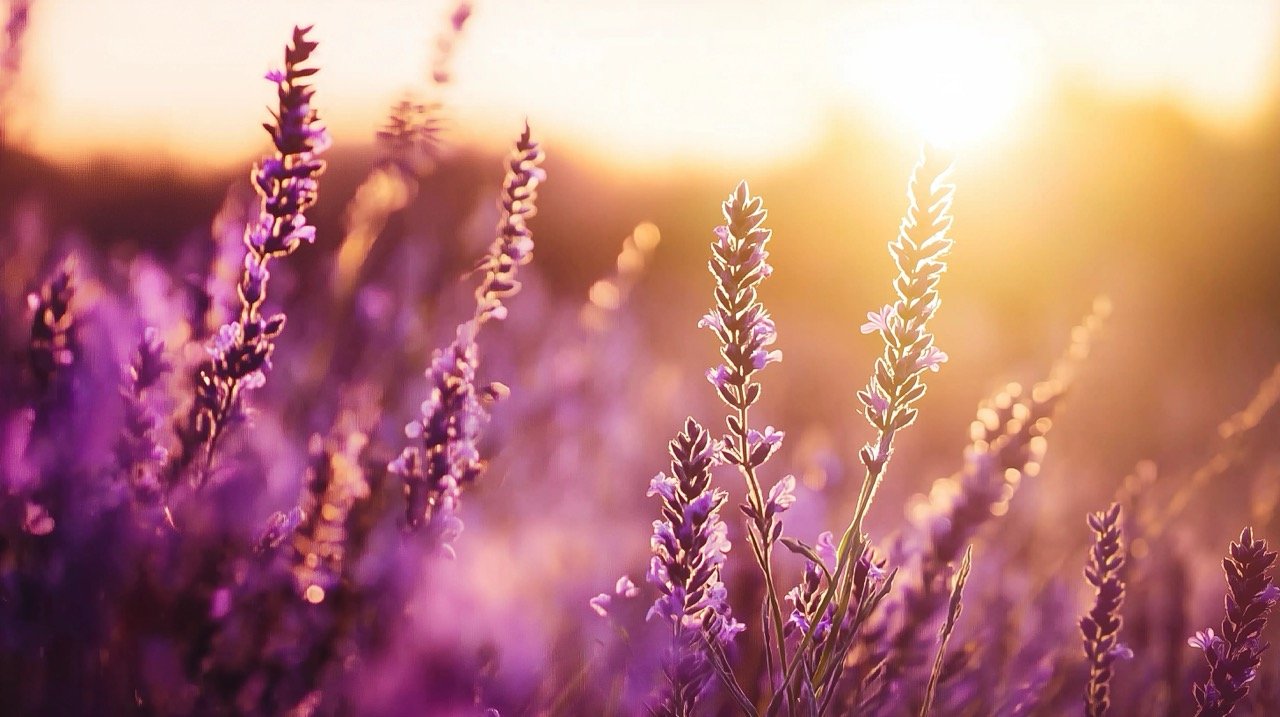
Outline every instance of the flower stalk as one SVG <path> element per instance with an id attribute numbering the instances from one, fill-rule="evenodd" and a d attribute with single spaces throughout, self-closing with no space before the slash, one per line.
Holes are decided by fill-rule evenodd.
<path id="1" fill-rule="evenodd" d="M 312 105 L 314 90 L 306 80 L 319 70 L 307 65 L 318 44 L 306 38 L 311 27 L 295 27 L 291 44 L 286 47 L 284 69 L 269 71 L 265 77 L 276 85 L 278 103 L 271 123 L 263 124 L 275 147 L 274 155 L 264 158 L 254 169 L 251 179 L 260 199 L 258 217 L 247 225 L 242 239 L 247 250 L 238 287 L 240 310 L 236 320 L 221 327 L 208 349 L 209 358 L 197 371 L 194 402 L 182 437 L 183 453 L 173 472 L 175 477 L 202 452 L 205 466 L 195 482 L 202 483 L 212 465 L 218 443 L 233 420 L 239 416 L 244 393 L 264 385 L 277 338 L 285 326 L 285 314 L 263 315 L 272 260 L 292 255 L 302 243 L 315 243 L 316 229 L 307 223 L 305 213 L 317 200 L 318 178 L 326 166 L 318 156 L 330 146 L 330 137 Z"/>

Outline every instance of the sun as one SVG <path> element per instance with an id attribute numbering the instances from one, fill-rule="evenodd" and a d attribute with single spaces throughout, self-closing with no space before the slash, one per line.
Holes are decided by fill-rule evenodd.
<path id="1" fill-rule="evenodd" d="M 997 23 L 964 16 L 912 15 L 904 12 L 867 21 L 841 39 L 844 62 L 842 81 L 860 105 L 873 107 L 885 123 L 933 142 L 958 149 L 989 143 L 1015 129 L 1020 112 L 1030 103 L 1037 89 L 1039 66 L 1025 41 L 1027 36 Z"/>

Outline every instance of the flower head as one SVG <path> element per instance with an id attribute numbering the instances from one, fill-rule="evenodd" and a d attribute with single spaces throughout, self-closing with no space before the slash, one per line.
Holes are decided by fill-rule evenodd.
<path id="1" fill-rule="evenodd" d="M 720 571 L 731 548 L 727 535 L 727 528 L 719 514 L 728 497 L 709 485 L 714 450 L 710 435 L 690 417 L 683 430 L 670 443 L 671 466 L 667 474 L 659 474 L 651 483 L 649 495 L 662 496 L 662 519 L 653 522 L 652 554 L 646 580 L 661 592 L 648 612 L 648 618 L 666 621 L 672 625 L 674 641 L 668 667 L 673 689 L 664 697 L 675 713 L 685 714 L 677 708 L 698 697 L 710 680 L 710 664 L 703 650 L 702 635 L 726 644 L 745 627 L 732 617 Z M 617 594 L 629 594 L 635 587 L 624 577 L 614 586 Z"/>
<path id="2" fill-rule="evenodd" d="M 1187 640 L 1187 644 L 1191 647 L 1206 651 L 1216 651 L 1224 644 L 1221 638 L 1215 634 L 1214 628 L 1208 628 L 1205 630 L 1196 632 L 1192 637 Z"/>

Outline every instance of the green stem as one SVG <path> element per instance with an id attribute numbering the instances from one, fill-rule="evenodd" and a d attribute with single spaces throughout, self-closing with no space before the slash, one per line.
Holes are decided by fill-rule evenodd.
<path id="1" fill-rule="evenodd" d="M 748 440 L 749 408 L 742 404 L 738 409 L 738 435 L 740 466 L 748 483 L 752 505 L 756 512 L 754 531 L 756 544 L 754 553 L 765 580 L 765 589 L 773 631 L 770 637 L 770 625 L 764 625 L 766 645 L 766 651 L 770 651 L 769 642 L 776 642 L 779 663 L 784 674 L 790 672 L 785 642 L 781 607 L 777 597 L 775 582 L 771 565 L 772 545 L 768 538 L 768 527 L 765 517 L 765 500 L 763 491 L 750 460 L 750 448 Z M 772 671 L 769 678 L 772 684 L 773 678 Z"/>

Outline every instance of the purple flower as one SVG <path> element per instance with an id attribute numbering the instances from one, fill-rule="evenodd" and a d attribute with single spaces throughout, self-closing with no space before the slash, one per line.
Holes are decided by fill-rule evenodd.
<path id="1" fill-rule="evenodd" d="M 867 317 L 868 321 L 860 326 L 860 331 L 864 334 L 868 334 L 876 332 L 889 333 L 889 323 L 894 313 L 895 309 L 893 305 L 886 304 L 878 312 L 868 312 Z"/>
<path id="2" fill-rule="evenodd" d="M 719 314 L 713 310 L 704 315 L 699 321 L 697 325 L 698 328 L 710 328 L 720 334 L 726 331 L 725 325 Z"/>
<path id="3" fill-rule="evenodd" d="M 1227 580 L 1226 614 L 1221 625 L 1221 636 L 1215 635 L 1212 629 L 1197 633 L 1187 643 L 1202 650 L 1210 669 L 1208 679 L 1195 684 L 1193 692 L 1198 708 L 1197 717 L 1227 717 L 1247 694 L 1250 683 L 1256 678 L 1263 654 L 1270 646 L 1261 638 L 1274 602 L 1273 578 L 1270 572 L 1278 555 L 1268 549 L 1265 540 L 1255 539 L 1251 528 L 1245 528 L 1237 541 L 1230 544 L 1228 557 L 1222 561 Z"/>
<path id="4" fill-rule="evenodd" d="M 503 391 L 495 385 L 484 387 L 477 384 L 478 348 L 475 343 L 476 329 L 474 322 L 465 322 L 457 328 L 454 342 L 444 349 L 436 352 L 427 374 L 431 390 L 429 398 L 422 403 L 422 417 L 406 428 L 406 434 L 421 441 L 419 445 L 408 448 L 387 468 L 405 482 L 406 520 L 411 528 L 427 527 L 430 540 L 446 550 L 451 539 L 461 532 L 462 522 L 455 514 L 462 489 L 478 477 L 483 468 L 476 446 L 480 431 L 489 418 L 483 403 Z"/>
<path id="5" fill-rule="evenodd" d="M 761 226 L 766 215 L 759 198 L 751 196 L 744 181 L 739 185 L 722 206 L 726 224 L 716 228 L 709 269 L 717 284 L 716 305 L 698 323 L 698 327 L 711 329 L 720 341 L 725 362 L 708 375 L 723 400 L 732 408 L 743 409 L 753 405 L 759 397 L 759 386 L 751 380 L 753 374 L 771 363 L 782 360 L 782 352 L 765 349 L 776 342 L 776 326 L 757 298 L 757 286 L 769 274 L 767 244 L 772 233 Z"/>
<path id="6" fill-rule="evenodd" d="M 761 370 L 771 363 L 781 362 L 782 358 L 782 353 L 780 350 L 766 351 L 759 349 L 751 353 L 751 365 L 755 371 Z"/>
<path id="7" fill-rule="evenodd" d="M 766 426 L 763 432 L 751 429 L 747 433 L 748 461 L 755 466 L 763 465 L 780 447 L 786 432 L 776 430 L 771 426 Z"/>
<path id="8" fill-rule="evenodd" d="M 214 451 L 226 427 L 240 411 L 241 388 L 259 388 L 265 381 L 264 369 L 270 368 L 275 339 L 285 325 L 282 313 L 266 318 L 261 313 L 266 297 L 270 260 L 291 255 L 302 242 L 314 243 L 316 230 L 307 224 L 305 213 L 317 200 L 317 179 L 326 165 L 318 157 L 331 142 L 311 103 L 315 90 L 305 81 L 317 71 L 306 65 L 317 45 L 305 37 L 311 28 L 294 27 L 291 45 L 286 47 L 284 69 L 270 71 L 265 77 L 276 86 L 278 103 L 273 115 L 276 122 L 263 125 L 275 144 L 275 154 L 258 162 L 251 179 L 259 197 L 259 213 L 246 226 L 242 239 L 247 251 L 238 289 L 241 306 L 237 322 L 223 326 L 212 343 L 209 360 L 198 370 L 195 397 L 182 438 L 182 452 L 169 469 L 171 480 L 177 478 L 203 450 L 206 470 L 212 462 Z"/>
<path id="9" fill-rule="evenodd" d="M 916 359 L 916 365 L 918 369 L 927 369 L 934 372 L 938 371 L 941 364 L 946 362 L 948 358 L 947 354 L 931 345 L 927 350 Z"/>
<path id="10" fill-rule="evenodd" d="M 791 507 L 797 501 L 794 493 L 796 481 L 793 475 L 787 475 L 776 483 L 770 490 L 767 501 L 767 512 L 775 514 L 782 513 Z"/>
<path id="11" fill-rule="evenodd" d="M 616 581 L 613 594 L 601 593 L 589 600 L 590 607 L 601 617 L 607 617 L 609 607 L 615 595 L 622 598 L 630 599 L 639 594 L 639 588 L 633 583 L 629 577 L 624 575 Z"/>
<path id="12" fill-rule="evenodd" d="M 913 406 L 925 393 L 925 386 L 919 374 L 925 370 L 937 371 L 947 356 L 935 347 L 927 325 L 940 306 L 938 283 L 946 267 L 945 258 L 953 243 L 947 236 L 952 220 L 949 212 L 954 186 L 944 180 L 950 169 L 950 161 L 927 147 L 913 172 L 908 191 L 910 203 L 896 238 L 888 244 L 899 273 L 892 283 L 897 296 L 893 303 L 867 315 L 868 321 L 861 326 L 862 333 L 880 333 L 884 343 L 884 350 L 865 389 L 858 392 L 868 422 L 882 434 L 903 428 L 914 421 L 916 412 Z M 878 482 L 887 459 L 889 446 L 878 441 L 868 445 L 861 453 L 862 460 Z"/>
<path id="13" fill-rule="evenodd" d="M 655 520 L 650 565 L 646 579 L 661 592 L 646 616 L 671 623 L 673 642 L 667 669 L 671 689 L 663 695 L 664 710 L 674 714 L 686 714 L 710 682 L 711 665 L 702 642 L 703 637 L 726 644 L 745 627 L 732 618 L 721 573 L 730 545 L 725 524 L 718 514 L 728 497 L 709 485 L 714 450 L 710 435 L 690 417 L 684 428 L 669 444 L 671 479 L 661 475 L 652 480 L 649 494 L 663 496 L 662 520 Z M 622 578 L 614 588 L 621 595 L 631 591 L 630 581 Z"/>
<path id="14" fill-rule="evenodd" d="M 639 589 L 629 577 L 624 575 L 617 580 L 614 588 L 615 594 L 628 598 L 632 598 L 639 594 Z"/>
<path id="15" fill-rule="evenodd" d="M 535 213 L 536 186 L 546 177 L 538 165 L 544 157 L 527 123 L 509 159 L 500 202 L 502 214 L 495 239 L 476 269 L 484 275 L 475 292 L 474 318 L 459 325 L 453 343 L 435 353 L 427 374 L 432 389 L 421 407 L 422 417 L 405 429 L 407 437 L 421 440 L 420 445 L 408 448 L 387 467 L 405 482 L 406 520 L 411 529 L 426 527 L 428 539 L 450 553 L 452 539 L 461 533 L 463 524 L 457 513 L 462 491 L 476 481 L 484 469 L 478 446 L 480 432 L 489 419 L 485 404 L 504 396 L 508 389 L 498 382 L 480 386 L 475 378 L 479 363 L 478 332 L 487 321 L 504 319 L 508 311 L 502 300 L 519 292 L 516 269 L 531 260 L 532 234 L 525 221 Z"/>
<path id="16" fill-rule="evenodd" d="M 600 617 L 608 617 L 608 607 L 613 597 L 607 593 L 601 593 L 588 601 L 590 606 Z"/>
<path id="17" fill-rule="evenodd" d="M 1085 654 L 1090 666 L 1090 674 L 1085 694 L 1086 713 L 1090 717 L 1102 717 L 1110 708 L 1110 686 L 1115 658 L 1126 654 L 1131 658 L 1133 652 L 1119 643 L 1119 633 L 1123 623 L 1121 611 L 1125 595 L 1125 585 L 1120 573 L 1125 561 L 1121 530 L 1120 503 L 1113 503 L 1107 511 L 1094 513 L 1088 516 L 1088 523 L 1095 536 L 1085 574 L 1086 579 L 1096 590 L 1094 606 L 1079 622 Z"/>
<path id="18" fill-rule="evenodd" d="M 835 566 L 837 558 L 837 548 L 832 531 L 824 531 L 818 537 L 815 548 L 817 553 L 829 568 Z M 884 575 L 883 571 L 881 570 L 877 580 L 883 579 Z"/>
<path id="19" fill-rule="evenodd" d="M 1130 660 L 1134 658 L 1135 654 L 1131 648 L 1122 643 L 1118 643 L 1110 649 L 1108 653 L 1113 659 Z"/>
<path id="20" fill-rule="evenodd" d="M 519 292 L 521 285 L 516 278 L 518 267 L 531 261 L 533 247 L 532 234 L 525 222 L 536 213 L 536 192 L 538 185 L 546 179 L 546 172 L 539 166 L 544 156 L 527 123 L 507 161 L 508 170 L 504 182 L 500 203 L 501 215 L 496 238 L 486 256 L 476 268 L 484 276 L 476 292 L 476 323 L 481 324 L 490 319 L 502 320 L 507 315 L 503 300 Z"/>
<path id="21" fill-rule="evenodd" d="M 1196 632 L 1193 637 L 1187 639 L 1187 644 L 1191 647 L 1206 651 L 1218 651 L 1223 644 L 1222 639 L 1216 635 L 1212 627 L 1205 630 Z"/>
<path id="22" fill-rule="evenodd" d="M 659 473 L 651 480 L 649 489 L 645 495 L 651 497 L 656 495 L 660 496 L 665 500 L 675 500 L 675 492 L 679 484 L 677 480 L 668 476 L 663 473 Z"/>
<path id="23" fill-rule="evenodd" d="M 721 365 L 713 369 L 707 369 L 706 374 L 707 380 L 720 391 L 724 391 L 732 375 L 728 367 Z"/>

